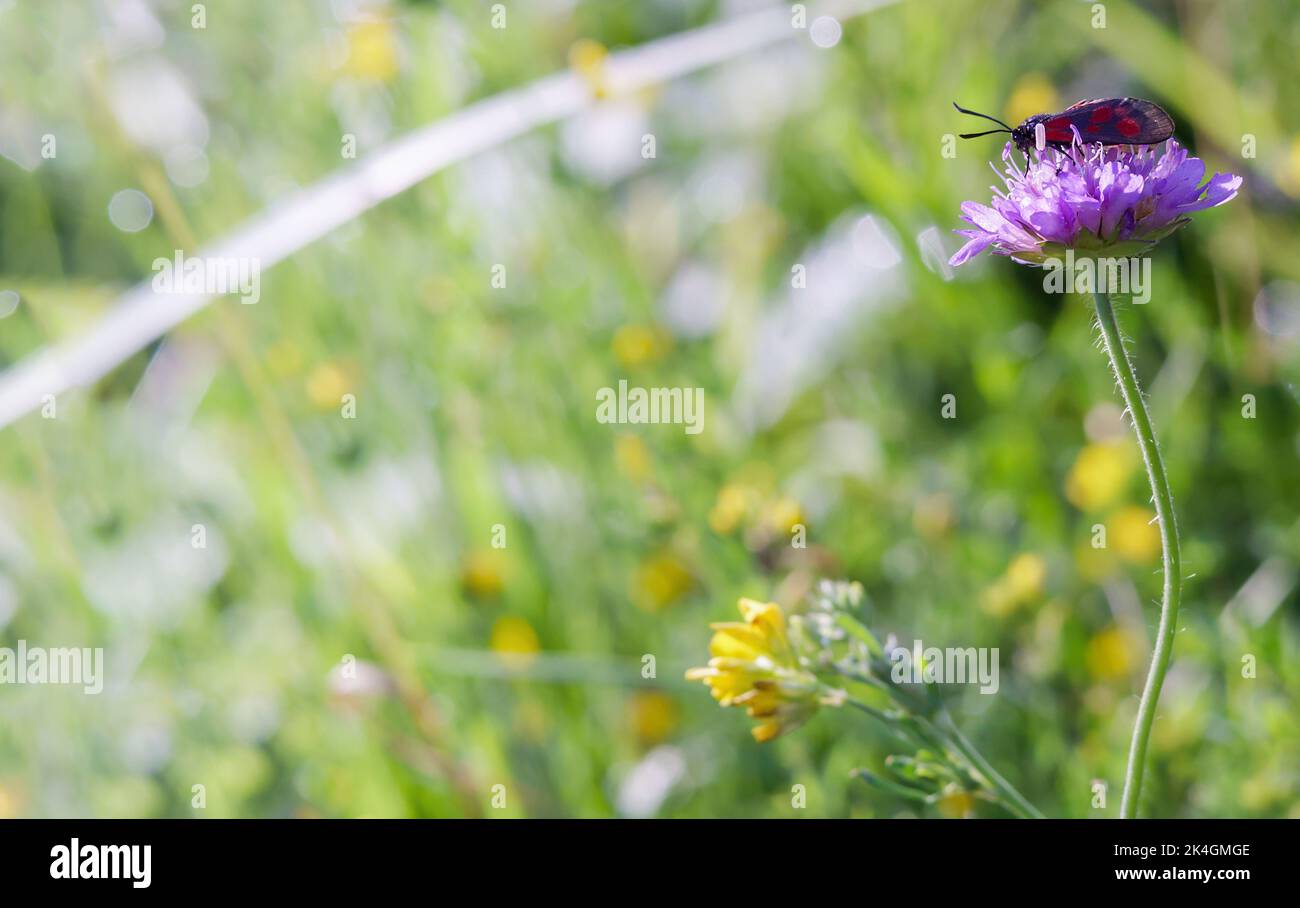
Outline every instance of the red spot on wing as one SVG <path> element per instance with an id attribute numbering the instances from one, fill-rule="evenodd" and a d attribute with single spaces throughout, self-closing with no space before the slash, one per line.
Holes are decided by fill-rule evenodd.
<path id="1" fill-rule="evenodd" d="M 1100 130 L 1100 126 L 1096 124 L 1091 124 L 1086 127 L 1086 131 L 1092 133 L 1098 132 Z"/>
<path id="2" fill-rule="evenodd" d="M 1071 142 L 1073 137 L 1070 118 L 1063 116 L 1059 116 L 1044 122 L 1045 136 L 1046 141 L 1053 142 Z"/>
<path id="3" fill-rule="evenodd" d="M 1116 124 L 1118 131 L 1125 137 L 1131 138 L 1137 135 L 1141 132 L 1141 126 L 1136 120 L 1130 117 L 1125 117 Z"/>
<path id="4" fill-rule="evenodd" d="M 1111 119 L 1112 115 L 1112 111 L 1110 107 L 1102 106 L 1094 110 L 1090 117 L 1090 122 L 1094 124 L 1104 123 Z M 1088 128 L 1095 131 L 1096 127 L 1093 126 Z"/>

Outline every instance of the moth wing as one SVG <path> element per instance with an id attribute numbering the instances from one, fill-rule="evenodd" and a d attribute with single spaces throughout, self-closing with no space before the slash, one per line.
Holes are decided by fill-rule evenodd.
<path id="1" fill-rule="evenodd" d="M 1105 144 L 1154 144 L 1165 140 L 1173 134 L 1174 124 L 1168 113 L 1152 102 L 1135 98 L 1121 98 L 1081 101 L 1046 123 L 1050 141 L 1053 129 L 1069 133 L 1071 124 L 1077 128 L 1084 141 Z"/>

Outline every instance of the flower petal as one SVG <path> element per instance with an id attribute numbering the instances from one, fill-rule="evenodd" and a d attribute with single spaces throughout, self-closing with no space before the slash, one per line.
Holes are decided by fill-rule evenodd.
<path id="1" fill-rule="evenodd" d="M 971 239 L 956 253 L 950 258 L 948 264 L 955 267 L 963 264 L 981 252 L 997 239 L 996 235 L 989 233 L 978 234 Z"/>
<path id="2" fill-rule="evenodd" d="M 1227 173 L 1216 173 L 1204 187 L 1205 197 L 1197 201 L 1180 206 L 1179 210 L 1183 212 L 1200 210 L 1221 205 L 1235 198 L 1243 182 L 1243 177 Z"/>

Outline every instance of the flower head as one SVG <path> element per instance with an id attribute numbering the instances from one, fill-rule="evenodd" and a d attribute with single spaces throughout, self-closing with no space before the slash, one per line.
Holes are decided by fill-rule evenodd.
<path id="1" fill-rule="evenodd" d="M 962 205 L 963 219 L 975 228 L 955 231 L 969 240 L 949 261 L 952 266 L 963 264 L 985 249 L 1025 264 L 1039 264 L 1073 249 L 1095 255 L 1131 256 L 1143 252 L 1187 222 L 1189 213 L 1219 205 L 1233 199 L 1242 183 L 1242 177 L 1218 172 L 1203 185 L 1204 161 L 1190 155 L 1174 138 L 1167 141 L 1162 154 L 1156 146 L 1106 146 L 1076 142 L 1066 151 L 1046 148 L 1022 168 L 1013 160 L 1011 142 L 1003 151 L 1005 192 L 993 187 L 992 208 L 969 200 Z"/>
<path id="2" fill-rule="evenodd" d="M 779 605 L 741 598 L 738 605 L 744 621 L 711 624 L 715 633 L 710 644 L 711 658 L 707 667 L 690 669 L 686 674 L 687 680 L 700 680 L 706 683 L 721 706 L 745 707 L 750 717 L 762 721 L 751 731 L 756 740 L 763 742 L 798 727 L 816 711 L 819 700 L 819 684 L 813 675 L 802 669 L 787 633 L 785 617 Z"/>

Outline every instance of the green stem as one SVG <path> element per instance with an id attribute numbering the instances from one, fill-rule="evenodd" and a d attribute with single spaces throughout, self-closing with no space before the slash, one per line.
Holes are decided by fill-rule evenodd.
<path id="1" fill-rule="evenodd" d="M 897 734 L 901 732 L 922 747 L 930 747 L 940 752 L 950 748 L 962 757 L 987 783 L 1003 807 L 1021 819 L 1043 819 L 1044 815 L 988 763 L 972 742 L 964 736 L 953 720 L 945 713 L 941 722 L 937 724 L 919 716 L 898 717 L 889 715 L 849 696 L 846 703 L 875 718 Z M 916 729 L 908 729 L 906 721 L 915 722 Z"/>
<path id="2" fill-rule="evenodd" d="M 909 727 L 904 717 L 888 714 L 853 697 L 847 697 L 847 704 L 869 715 L 881 724 L 896 737 L 919 747 L 934 746 L 918 733 L 916 729 Z"/>
<path id="3" fill-rule="evenodd" d="M 969 739 L 963 734 L 950 717 L 945 714 L 940 724 L 942 729 L 947 732 L 959 753 L 969 761 L 974 769 L 982 775 L 1002 797 L 1009 808 L 1023 818 L 1044 819 L 1044 815 L 1001 775 L 992 766 Z"/>
<path id="4" fill-rule="evenodd" d="M 1181 591 L 1181 564 L 1177 528 L 1172 497 L 1165 468 L 1137 378 L 1124 346 L 1108 294 L 1099 291 L 1095 295 L 1097 317 L 1108 356 L 1132 421 L 1149 479 L 1162 542 L 1164 582 L 1160 618 L 1155 648 L 1139 706 L 1130 747 L 1120 812 L 1121 818 L 1132 818 L 1136 816 L 1143 778 L 1148 743 L 1158 701 L 1170 660 Z"/>

